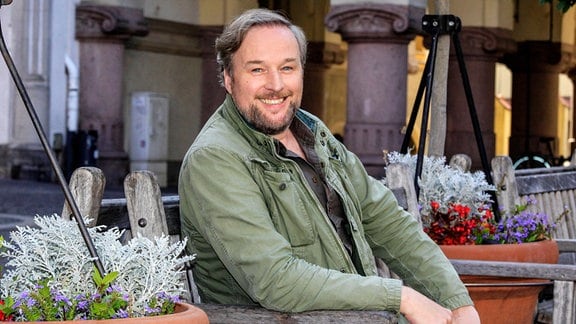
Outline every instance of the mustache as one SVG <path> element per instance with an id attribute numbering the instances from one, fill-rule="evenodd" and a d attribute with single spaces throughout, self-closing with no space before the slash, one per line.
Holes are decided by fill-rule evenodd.
<path id="1" fill-rule="evenodd" d="M 292 91 L 277 91 L 279 92 L 273 91 L 275 92 L 271 92 L 264 94 L 260 95 L 256 98 L 261 99 L 274 99 L 288 97 L 293 95 Z"/>

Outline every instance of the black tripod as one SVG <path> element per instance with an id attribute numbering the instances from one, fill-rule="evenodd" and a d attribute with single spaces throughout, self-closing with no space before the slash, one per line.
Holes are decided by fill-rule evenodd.
<path id="1" fill-rule="evenodd" d="M 438 36 L 445 34 L 451 34 L 458 62 L 474 132 L 476 141 L 480 156 L 483 169 L 488 183 L 493 184 L 489 166 L 478 119 L 460 42 L 458 34 L 461 30 L 461 22 L 460 18 L 453 15 L 425 15 L 422 19 L 422 29 L 432 36 L 432 41 L 430 51 L 416 97 L 400 152 L 407 153 L 410 140 L 413 131 L 421 101 L 425 90 L 426 94 L 424 104 L 424 109 L 421 122 L 421 129 L 418 147 L 418 151 L 416 169 L 414 182 L 417 196 L 419 195 L 418 179 L 421 175 L 426 141 L 426 132 L 428 125 L 428 119 L 430 108 L 431 91 L 434 79 L 435 63 L 437 54 Z M 499 220 L 499 213 L 495 193 L 491 192 L 492 199 L 494 202 L 494 214 L 497 220 Z"/>

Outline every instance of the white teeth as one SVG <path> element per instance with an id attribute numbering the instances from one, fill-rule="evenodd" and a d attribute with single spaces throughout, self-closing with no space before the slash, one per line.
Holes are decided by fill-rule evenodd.
<path id="1" fill-rule="evenodd" d="M 270 105 L 282 104 L 281 103 L 285 100 L 282 98 L 280 99 L 259 99 L 264 103 Z"/>

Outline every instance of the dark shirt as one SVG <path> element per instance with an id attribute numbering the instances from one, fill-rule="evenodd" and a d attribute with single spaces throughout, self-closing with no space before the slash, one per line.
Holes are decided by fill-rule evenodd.
<path id="1" fill-rule="evenodd" d="M 315 194 L 324 209 L 347 251 L 352 258 L 355 264 L 354 249 L 351 237 L 350 228 L 345 216 L 345 213 L 339 196 L 335 190 L 326 184 L 325 175 L 318 157 L 314 149 L 314 136 L 310 130 L 302 124 L 299 120 L 295 119 L 291 126 L 291 130 L 298 141 L 303 151 L 306 156 L 306 160 L 300 157 L 295 153 L 289 150 L 281 143 L 277 140 L 277 151 L 280 156 L 288 158 L 296 162 L 299 166 L 310 187 Z"/>

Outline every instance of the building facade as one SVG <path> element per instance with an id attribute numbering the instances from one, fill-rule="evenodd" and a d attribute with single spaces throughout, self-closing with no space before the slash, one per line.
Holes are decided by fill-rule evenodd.
<path id="1" fill-rule="evenodd" d="M 213 43 L 225 23 L 245 9 L 259 7 L 281 10 L 305 30 L 309 41 L 309 56 L 306 68 L 303 106 L 323 119 L 334 133 L 341 135 L 346 145 L 359 156 L 374 176 L 384 175 L 382 152 L 399 150 L 405 135 L 405 127 L 413 105 L 430 44 L 430 35 L 422 30 L 423 14 L 441 12 L 432 5 L 438 1 L 410 0 L 385 0 L 362 2 L 347 0 L 176 0 L 172 1 L 150 0 L 22 0 L 0 7 L 0 16 L 4 37 L 53 149 L 67 173 L 80 165 L 95 165 L 102 168 L 110 185 L 119 185 L 131 169 L 149 169 L 156 173 L 162 185 L 175 185 L 182 157 L 206 120 L 220 103 L 225 94 L 217 79 Z M 574 137 L 571 80 L 574 74 L 575 9 L 563 13 L 538 1 L 448 0 L 449 12 L 462 20 L 462 30 L 457 33 L 462 47 L 484 144 L 489 158 L 504 153 L 514 157 L 541 150 L 543 139 L 551 139 L 555 156 L 570 154 Z M 5 64 L 0 64 L 0 84 L 5 90 L 0 94 L 0 141 L 0 177 L 51 180 L 50 167 Z M 444 154 L 465 153 L 473 157 L 474 165 L 479 167 L 479 156 L 457 59 L 452 48 L 436 65 L 435 75 L 445 87 L 432 93 L 445 100 L 434 101 L 433 116 L 446 115 Z M 502 117 L 501 97 L 511 104 L 511 116 Z M 411 142 L 416 143 L 420 132 L 416 128 Z M 437 131 L 432 124 L 429 134 Z"/>

